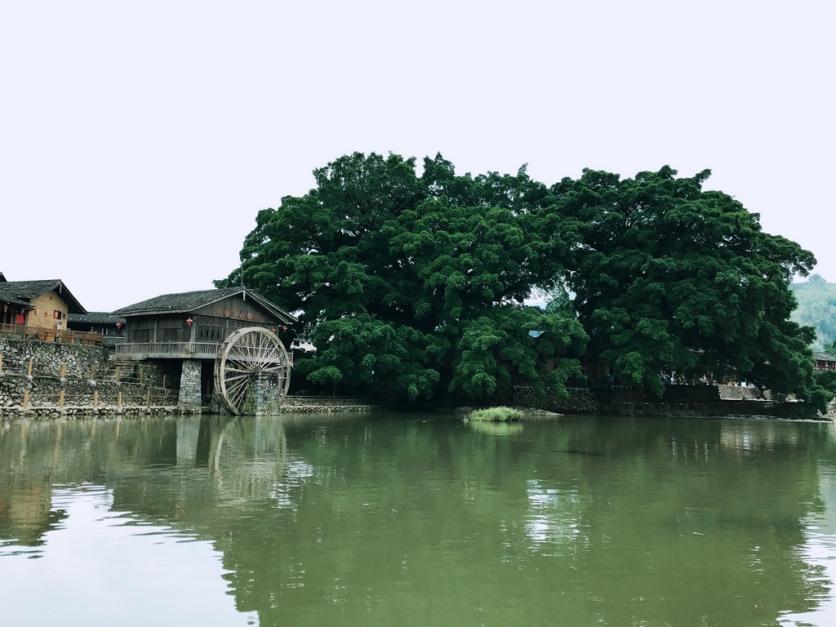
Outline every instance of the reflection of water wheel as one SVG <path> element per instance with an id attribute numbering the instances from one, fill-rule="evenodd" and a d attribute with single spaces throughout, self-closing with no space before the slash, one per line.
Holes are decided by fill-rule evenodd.
<path id="1" fill-rule="evenodd" d="M 259 327 L 247 327 L 236 331 L 229 335 L 220 347 L 215 364 L 215 387 L 226 405 L 233 414 L 240 414 L 258 378 L 268 393 L 282 397 L 287 393 L 290 379 L 291 360 L 279 338 L 269 330 Z"/>

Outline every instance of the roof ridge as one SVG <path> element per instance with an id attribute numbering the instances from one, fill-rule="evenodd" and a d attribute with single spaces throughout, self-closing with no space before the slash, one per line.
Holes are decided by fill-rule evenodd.
<path id="1" fill-rule="evenodd" d="M 258 305 L 277 318 L 287 321 L 296 321 L 295 317 L 270 301 L 256 291 L 242 287 L 234 286 L 232 287 L 220 288 L 163 294 L 140 301 L 115 310 L 113 314 L 127 316 L 173 314 L 196 310 L 210 305 L 221 300 L 239 295 L 250 296 Z"/>

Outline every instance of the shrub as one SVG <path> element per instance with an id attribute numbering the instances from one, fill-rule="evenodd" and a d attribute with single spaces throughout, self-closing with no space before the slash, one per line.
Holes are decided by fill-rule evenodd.
<path id="1" fill-rule="evenodd" d="M 521 411 L 513 408 L 502 406 L 476 410 L 470 413 L 469 419 L 477 421 L 500 422 L 509 422 L 518 420 L 524 415 Z"/>

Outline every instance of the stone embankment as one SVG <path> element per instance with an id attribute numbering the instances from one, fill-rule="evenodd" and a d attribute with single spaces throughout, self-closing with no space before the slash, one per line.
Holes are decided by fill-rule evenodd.
<path id="1" fill-rule="evenodd" d="M 359 399 L 321 396 L 291 396 L 284 398 L 280 409 L 280 413 L 364 413 L 379 410 L 377 406 L 368 404 Z"/>
<path id="2" fill-rule="evenodd" d="M 728 416 L 764 416 L 793 419 L 821 418 L 812 407 L 802 402 L 777 402 L 764 398 L 753 388 L 705 385 L 701 386 L 667 386 L 663 398 L 659 400 L 650 399 L 640 392 L 626 387 L 594 388 L 570 388 L 565 399 L 552 394 L 542 398 L 537 398 L 532 388 L 520 386 L 514 389 L 514 405 L 522 407 L 534 407 L 566 414 L 587 414 L 633 416 L 715 417 Z"/>
<path id="3" fill-rule="evenodd" d="M 177 390 L 164 387 L 161 374 L 146 366 L 129 368 L 108 363 L 108 350 L 102 346 L 65 344 L 3 337 L 0 341 L 0 418 L 77 416 L 81 415 L 171 413 L 177 412 Z"/>

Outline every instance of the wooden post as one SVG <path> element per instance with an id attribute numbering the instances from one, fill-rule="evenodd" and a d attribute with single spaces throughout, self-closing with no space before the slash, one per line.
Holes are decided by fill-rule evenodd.
<path id="1" fill-rule="evenodd" d="M 120 368 L 121 367 L 117 366 L 115 372 L 115 379 L 117 383 L 120 381 Z"/>
<path id="2" fill-rule="evenodd" d="M 0 375 L 4 374 L 3 373 L 3 355 L 4 354 L 0 353 Z"/>
<path id="3" fill-rule="evenodd" d="M 121 388 L 117 393 L 117 407 L 121 409 L 123 402 L 123 398 Z"/>
<path id="4" fill-rule="evenodd" d="M 33 357 L 30 357 L 28 361 L 27 372 L 27 376 L 31 378 L 33 369 Z"/>
<path id="5" fill-rule="evenodd" d="M 24 390 L 23 398 L 22 402 L 22 406 L 24 409 L 28 409 L 29 405 L 30 395 L 30 391 L 28 385 Z"/>
<path id="6" fill-rule="evenodd" d="M 149 387 L 146 391 L 146 404 L 149 409 L 151 405 L 151 391 Z"/>
<path id="7" fill-rule="evenodd" d="M 65 379 L 67 367 L 65 362 L 62 361 L 59 370 L 59 382 L 60 386 L 59 397 L 58 401 L 59 407 L 63 407 L 65 403 L 65 389 L 66 379 Z"/>
<path id="8" fill-rule="evenodd" d="M 98 390 L 94 388 L 92 400 L 93 407 L 97 407 L 98 405 Z"/>

